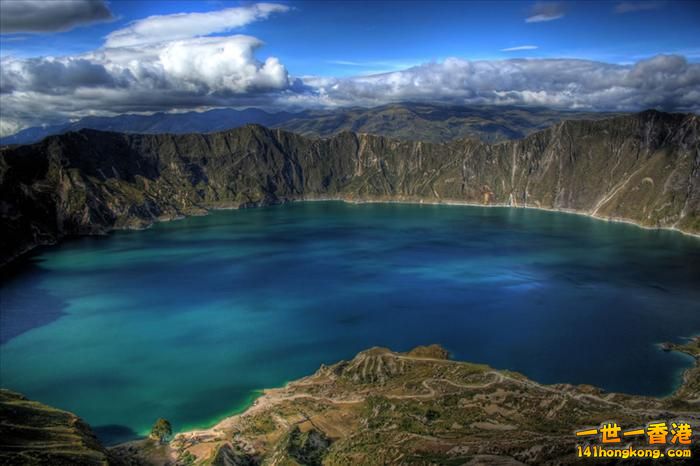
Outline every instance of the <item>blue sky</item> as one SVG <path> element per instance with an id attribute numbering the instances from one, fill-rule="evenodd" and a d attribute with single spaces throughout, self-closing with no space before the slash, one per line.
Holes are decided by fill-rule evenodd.
<path id="1" fill-rule="evenodd" d="M 398 2 L 306 2 L 295 4 L 295 11 L 263 23 L 251 25 L 251 33 L 266 39 L 266 51 L 283 59 L 293 73 L 334 75 L 402 67 L 406 64 L 416 64 L 453 57 L 472 59 L 512 58 L 517 56 L 534 57 L 573 57 L 618 62 L 629 62 L 660 53 L 682 53 L 696 61 L 700 59 L 700 3 L 671 4 L 652 10 L 615 14 L 614 9 L 619 2 L 589 2 L 585 4 L 564 4 L 565 14 L 561 19 L 536 23 L 525 23 L 534 2 Z M 517 52 L 501 52 L 501 49 L 534 44 L 538 49 Z M 333 60 L 366 64 L 366 68 L 334 65 Z"/>
<path id="2" fill-rule="evenodd" d="M 392 70 L 449 57 L 472 59 L 491 59 L 521 57 L 556 57 L 583 58 L 618 63 L 629 63 L 658 54 L 678 53 L 697 63 L 700 58 L 700 2 L 633 2 L 649 5 L 648 9 L 617 13 L 615 8 L 623 2 L 583 2 L 561 3 L 564 16 L 556 20 L 526 23 L 535 2 L 446 2 L 280 1 L 292 7 L 289 12 L 238 28 L 236 32 L 255 36 L 265 42 L 264 53 L 278 57 L 293 75 L 346 75 Z M 246 3 L 227 1 L 151 1 L 111 0 L 108 5 L 117 18 L 113 21 L 79 27 L 70 31 L 45 34 L 14 34 L 1 36 L 2 53 L 25 57 L 33 56 L 79 54 L 100 46 L 109 32 L 124 27 L 127 23 L 153 15 L 214 11 Z M 526 45 L 538 48 L 507 52 L 500 50 Z"/>
<path id="3" fill-rule="evenodd" d="M 0 135 L 37 122 L 46 123 L 95 114 L 255 106 L 269 109 L 379 104 L 399 100 L 429 100 L 461 103 L 538 105 L 593 110 L 633 110 L 650 107 L 668 110 L 696 111 L 700 106 L 700 2 L 664 1 L 531 2 L 527 1 L 458 2 L 381 1 L 280 1 L 268 4 L 232 1 L 30 0 L 0 0 L 0 56 L 2 60 L 0 95 L 4 115 L 0 116 Z"/>

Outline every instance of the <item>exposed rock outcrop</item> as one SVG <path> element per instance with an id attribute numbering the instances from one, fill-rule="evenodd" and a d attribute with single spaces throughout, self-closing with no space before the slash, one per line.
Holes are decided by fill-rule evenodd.
<path id="1" fill-rule="evenodd" d="M 686 420 L 695 432 L 700 428 L 700 370 L 697 366 L 685 372 L 684 384 L 670 397 L 656 398 L 605 392 L 592 386 L 542 385 L 516 373 L 444 358 L 445 350 L 431 345 L 400 354 L 380 347 L 361 352 L 352 359 L 321 368 L 315 374 L 290 383 L 282 388 L 268 390 L 244 413 L 226 419 L 210 429 L 178 434 L 169 447 L 182 458 L 190 451 L 196 455 L 195 464 L 231 464 L 291 465 L 310 464 L 341 465 L 447 464 L 504 465 L 524 464 L 541 465 L 581 464 L 576 454 L 578 444 L 600 444 L 599 439 L 576 438 L 575 431 L 613 420 L 625 429 L 640 428 L 653 421 Z M 660 445 L 661 450 L 671 447 L 689 450 L 692 458 L 660 458 L 655 464 L 692 464 L 699 452 L 697 440 L 688 445 Z M 671 345 L 675 349 L 700 358 L 700 338 L 683 345 Z M 618 447 L 650 448 L 645 437 L 626 438 Z M 603 461 L 603 464 L 648 464 L 649 458 Z"/>
<path id="2" fill-rule="evenodd" d="M 92 466 L 116 464 L 99 442 L 89 426 L 74 414 L 56 409 L 28 399 L 16 393 L 0 388 L 0 465 Z"/>
<path id="3" fill-rule="evenodd" d="M 50 408 L 7 391 L 0 391 L 0 464 L 79 465 L 192 465 L 242 466 L 265 465 L 508 464 L 556 465 L 582 463 L 576 455 L 576 445 L 599 441 L 575 437 L 574 431 L 612 420 L 629 430 L 653 421 L 688 422 L 695 433 L 700 429 L 700 366 L 686 370 L 681 387 L 669 397 L 655 398 L 605 392 L 589 385 L 542 385 L 514 372 L 493 369 L 488 366 L 448 360 L 444 349 L 434 345 L 402 353 L 374 347 L 347 361 L 321 367 L 317 372 L 280 388 L 267 390 L 244 413 L 230 417 L 209 429 L 179 433 L 168 445 L 145 438 L 103 450 L 87 426 L 72 414 Z M 690 450 L 691 458 L 660 458 L 655 464 L 691 465 L 700 452 L 697 433 L 690 444 L 649 445 L 644 437 L 632 437 L 613 447 L 672 448 Z M 667 348 L 700 358 L 700 337 L 683 344 L 670 344 Z M 648 464 L 649 458 L 619 460 L 624 464 Z M 602 464 L 618 464 L 614 458 Z"/>
<path id="4" fill-rule="evenodd" d="M 2 232 L 0 263 L 5 263 L 38 245 L 54 243 L 67 235 L 102 234 L 116 228 L 140 228 L 156 220 L 201 213 L 213 208 L 254 206 L 300 199 L 334 198 L 354 201 L 381 200 L 425 202 L 453 202 L 569 210 L 604 218 L 620 219 L 651 227 L 671 228 L 700 234 L 700 116 L 649 112 L 595 121 L 567 121 L 522 139 L 490 145 L 472 139 L 442 144 L 400 141 L 365 134 L 343 133 L 328 139 L 314 139 L 254 125 L 215 134 L 167 135 L 130 135 L 86 130 L 47 138 L 37 144 L 3 148 L 0 152 L 0 227 Z"/>

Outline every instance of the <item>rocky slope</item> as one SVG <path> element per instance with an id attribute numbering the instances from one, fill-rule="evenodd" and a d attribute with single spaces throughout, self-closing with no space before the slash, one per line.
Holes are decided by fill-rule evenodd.
<path id="1" fill-rule="evenodd" d="M 145 227 L 153 221 L 204 212 L 212 208 L 250 206 L 298 199 L 335 198 L 355 201 L 380 200 L 435 202 L 460 202 L 493 205 L 527 206 L 575 211 L 603 218 L 624 219 L 644 226 L 674 228 L 691 233 L 700 233 L 700 117 L 651 111 L 597 121 L 567 121 L 519 140 L 493 144 L 467 139 L 441 144 L 399 141 L 365 134 L 343 133 L 328 139 L 316 139 L 253 125 L 221 133 L 177 135 L 143 135 L 110 133 L 87 130 L 50 137 L 37 144 L 0 149 L 0 263 L 6 263 L 38 245 L 54 243 L 67 235 L 102 234 L 112 229 Z"/>
<path id="2" fill-rule="evenodd" d="M 243 414 L 228 418 L 211 429 L 181 433 L 168 444 L 170 462 L 184 464 L 241 465 L 284 465 L 473 464 L 507 465 L 578 464 L 584 461 L 576 457 L 576 444 L 600 444 L 599 440 L 577 438 L 573 432 L 614 419 L 623 429 L 643 428 L 648 422 L 674 419 L 688 421 L 696 432 L 700 425 L 700 400 L 696 385 L 700 375 L 697 368 L 688 371 L 684 386 L 673 397 L 658 399 L 603 392 L 591 386 L 541 385 L 515 373 L 494 370 L 486 366 L 448 360 L 442 347 L 418 347 L 407 354 L 376 347 L 360 353 L 354 359 L 319 369 L 315 374 L 278 389 L 268 390 Z M 111 452 L 116 457 L 134 464 L 163 464 L 163 453 L 153 457 L 151 441 L 145 440 L 113 448 Z M 678 348 L 698 357 L 700 350 L 699 340 Z M 637 447 L 650 447 L 643 438 L 623 441 Z M 695 456 L 700 453 L 695 439 L 689 448 Z M 673 459 L 670 464 L 689 464 L 693 462 Z M 633 460 L 626 460 L 625 464 L 638 464 Z M 650 460 L 643 459 L 638 462 L 646 465 Z"/>
<path id="3" fill-rule="evenodd" d="M 700 337 L 683 345 L 667 345 L 666 349 L 684 352 L 696 358 L 696 366 L 685 373 L 683 384 L 673 395 L 663 399 L 604 392 L 592 386 L 540 385 L 519 374 L 470 363 L 449 360 L 447 352 L 439 346 L 418 347 L 404 354 L 377 347 L 361 352 L 351 360 L 320 368 L 315 374 L 290 383 L 282 388 L 266 390 L 245 413 L 227 418 L 210 429 L 180 433 L 166 445 L 150 439 L 134 441 L 104 450 L 95 440 L 88 426 L 71 414 L 27 400 L 11 392 L 0 390 L 0 464 L 143 465 L 347 465 L 411 464 L 532 465 L 580 464 L 582 460 L 576 457 L 576 445 L 600 445 L 599 439 L 577 438 L 573 432 L 613 420 L 626 430 L 645 426 L 652 421 L 687 421 L 695 433 L 690 445 L 669 445 L 691 450 L 691 460 L 662 458 L 654 464 L 691 464 L 700 452 L 697 435 L 700 424 Z M 627 439 L 614 447 L 650 448 L 644 437 Z M 650 459 L 624 460 L 624 464 L 649 464 Z M 596 461 L 600 464 L 617 464 L 613 461 Z"/>
<path id="4" fill-rule="evenodd" d="M 91 466 L 113 464 L 114 460 L 98 442 L 90 427 L 73 414 L 50 407 L 37 402 L 28 400 L 22 396 L 8 390 L 0 389 L 0 465 Z"/>

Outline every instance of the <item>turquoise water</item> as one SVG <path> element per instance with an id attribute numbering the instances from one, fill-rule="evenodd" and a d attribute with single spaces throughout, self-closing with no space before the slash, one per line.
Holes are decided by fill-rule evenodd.
<path id="1" fill-rule="evenodd" d="M 419 344 L 442 343 L 457 358 L 522 372 L 540 382 L 590 383 L 612 390 L 660 396 L 673 390 L 690 359 L 660 350 L 656 344 L 700 332 L 700 240 L 672 232 L 648 230 L 572 215 L 521 209 L 381 204 L 355 205 L 336 202 L 311 202 L 220 213 L 161 224 L 145 231 L 115 233 L 107 237 L 74 239 L 44 250 L 24 263 L 2 285 L 0 323 L 0 381 L 3 386 L 83 416 L 109 443 L 144 433 L 158 416 L 170 419 L 177 430 L 204 426 L 246 406 L 260 388 L 277 386 L 376 344 L 403 351 Z"/>

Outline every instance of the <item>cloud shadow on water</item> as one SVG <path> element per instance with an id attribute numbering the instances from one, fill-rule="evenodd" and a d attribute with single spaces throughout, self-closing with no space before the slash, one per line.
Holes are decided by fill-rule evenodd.
<path id="1" fill-rule="evenodd" d="M 0 275 L 0 345 L 4 345 L 14 338 L 30 330 L 50 324 L 65 314 L 66 303 L 61 299 L 53 296 L 40 286 L 41 274 L 37 272 L 38 268 L 36 259 L 30 258 L 7 265 Z M 35 282 L 29 287 L 25 286 L 27 281 Z"/>

